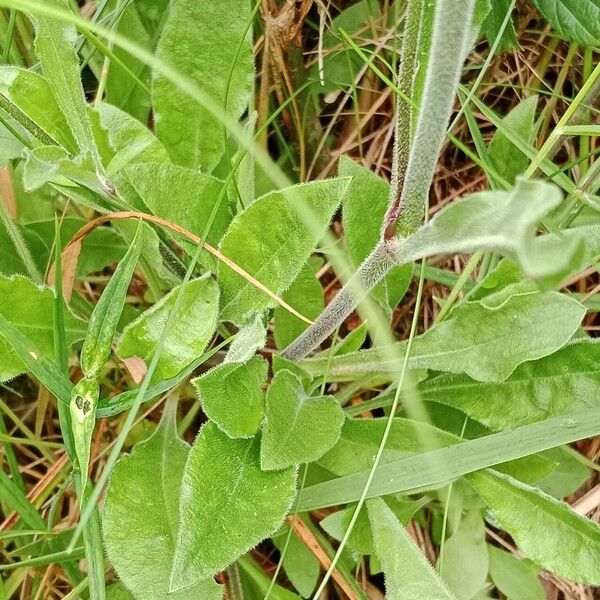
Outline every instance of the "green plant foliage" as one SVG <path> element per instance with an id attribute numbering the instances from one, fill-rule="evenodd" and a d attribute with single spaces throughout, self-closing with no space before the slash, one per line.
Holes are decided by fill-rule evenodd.
<path id="1" fill-rule="evenodd" d="M 113 472 L 107 494 L 103 515 L 103 533 L 108 555 L 120 578 L 138 600 L 163 600 L 168 597 L 180 600 L 196 597 L 211 600 L 222 600 L 223 589 L 210 577 L 194 582 L 194 587 L 178 592 L 170 592 L 169 582 L 178 528 L 178 493 L 185 464 L 190 447 L 177 436 L 173 411 L 168 409 L 159 428 L 149 439 L 136 445 L 132 453 L 119 461 Z"/>
<path id="2" fill-rule="evenodd" d="M 203 426 L 191 451 L 183 473 L 180 503 L 180 525 L 171 580 L 171 590 L 183 589 L 222 570 L 264 538 L 274 533 L 281 525 L 295 496 L 296 469 L 292 468 L 271 472 L 263 471 L 260 467 L 258 439 L 233 440 L 221 432 L 215 424 L 209 422 Z"/>
<path id="3" fill-rule="evenodd" d="M 207 275 L 187 283 L 183 292 L 182 302 L 173 328 L 162 352 L 153 378 L 155 382 L 175 376 L 195 359 L 202 355 L 215 330 L 218 307 L 218 287 L 215 281 Z M 174 306 L 179 287 L 174 287 L 170 293 L 144 312 L 134 321 L 126 327 L 119 343 L 117 353 L 122 358 L 139 357 L 149 364 L 157 345 L 165 321 L 169 312 Z"/>
<path id="4" fill-rule="evenodd" d="M 346 246 L 352 262 L 355 267 L 359 266 L 375 247 L 380 239 L 382 225 L 388 206 L 389 184 L 369 170 L 346 157 L 340 157 L 339 176 L 352 178 L 343 199 L 342 223 L 344 228 Z M 373 289 L 372 294 L 388 310 L 395 308 L 405 293 L 412 278 L 413 268 L 410 264 L 392 270 L 381 283 Z"/>
<path id="5" fill-rule="evenodd" d="M 540 570 L 530 561 L 526 559 L 518 559 L 512 554 L 493 546 L 488 546 L 490 576 L 498 589 L 511 600 L 546 600 L 546 595 L 538 577 Z"/>
<path id="6" fill-rule="evenodd" d="M 533 0 L 533 3 L 540 12 L 549 22 L 560 36 L 578 43 L 587 47 L 594 47 L 598 45 L 600 38 L 600 5 L 594 0 Z"/>
<path id="7" fill-rule="evenodd" d="M 349 182 L 345 179 L 332 179 L 302 184 L 267 194 L 258 199 L 244 211 L 234 218 L 221 244 L 221 252 L 251 274 L 274 293 L 280 294 L 292 284 L 323 234 Z M 275 302 L 228 267 L 221 265 L 219 273 L 222 296 L 222 319 L 242 323 L 248 314 L 273 306 Z M 303 219 L 310 216 L 310 227 Z"/>
<path id="8" fill-rule="evenodd" d="M 240 328 L 231 344 L 225 357 L 225 362 L 246 362 L 259 350 L 265 346 L 267 333 L 262 315 L 256 314 L 254 318 Z"/>
<path id="9" fill-rule="evenodd" d="M 46 80 L 40 75 L 30 71 L 11 66 L 3 65 L 0 69 L 0 98 L 1 106 L 19 123 L 32 125 L 33 135 L 42 143 L 56 143 L 60 144 L 70 151 L 76 151 L 77 145 L 61 111 Z"/>
<path id="10" fill-rule="evenodd" d="M 412 598 L 420 600 L 430 599 L 441 600 L 456 600 L 455 596 L 451 593 L 421 552 L 394 514 L 382 499 L 372 499 L 367 502 L 368 511 L 373 533 L 376 554 L 385 574 L 386 590 L 386 597 L 390 600 L 403 600 L 407 598 Z"/>
<path id="11" fill-rule="evenodd" d="M 54 297 L 50 288 L 39 287 L 25 277 L 14 276 L 12 277 L 0 277 L 0 296 L 4 301 L 0 303 L 0 313 L 20 332 L 27 338 L 36 357 L 38 352 L 47 359 L 52 359 L 54 355 L 53 307 Z M 24 372 L 26 367 L 5 339 L 0 339 L 0 381 L 6 381 Z M 65 314 L 65 323 L 66 341 L 68 345 L 84 338 L 86 334 L 86 324 L 67 310 Z"/>
<path id="12" fill-rule="evenodd" d="M 83 89 L 81 81 L 79 60 L 75 48 L 77 34 L 74 27 L 60 20 L 44 16 L 36 15 L 35 20 L 36 35 L 35 42 L 35 51 L 41 65 L 42 72 L 49 84 L 56 101 L 81 152 L 90 154 L 96 158 L 97 153 L 90 124 L 88 117 Z M 68 0 L 48 0 L 49 4 L 61 9 L 69 11 L 70 7 Z"/>
<path id="13" fill-rule="evenodd" d="M 136 238 L 119 264 L 97 303 L 90 319 L 88 332 L 84 341 L 80 357 L 81 368 L 86 378 L 95 379 L 99 377 L 110 355 L 113 341 L 125 302 L 128 289 L 133 273 L 139 257 L 140 249 L 138 238 Z"/>
<path id="14" fill-rule="evenodd" d="M 576 332 L 586 311 L 577 301 L 554 292 L 513 295 L 497 308 L 491 308 L 480 302 L 464 303 L 454 309 L 450 317 L 414 339 L 408 365 L 414 369 L 432 369 L 467 374 L 478 381 L 503 382 L 521 363 L 549 355 L 564 346 Z M 326 368 L 330 380 L 349 381 L 360 375 L 371 374 L 391 375 L 403 361 L 406 343 L 400 341 L 391 348 L 374 349 L 328 358 L 306 359 L 300 365 L 314 376 L 323 374 Z"/>
<path id="15" fill-rule="evenodd" d="M 253 436 L 258 430 L 263 419 L 265 403 L 265 395 L 261 386 L 266 381 L 268 365 L 266 361 L 259 357 L 253 357 L 247 363 L 235 362 L 225 362 L 208 371 L 193 381 L 206 415 L 217 424 L 220 429 L 232 438 L 245 438 Z"/>
<path id="16" fill-rule="evenodd" d="M 266 593 L 270 586 L 271 582 L 270 578 L 266 576 L 261 568 L 249 556 L 244 556 L 239 560 L 238 564 L 244 600 L 264 600 Z M 272 589 L 269 597 L 273 600 L 298 600 L 299 596 L 276 584 Z"/>
<path id="17" fill-rule="evenodd" d="M 347 542 L 347 548 L 363 555 L 371 555 L 375 553 L 373 541 L 373 537 L 367 511 L 368 510 L 362 509 L 352 529 Z M 328 516 L 320 522 L 320 526 L 330 535 L 335 539 L 341 540 L 348 528 L 351 519 L 356 509 L 356 504 L 351 504 L 348 508 L 336 512 Z"/>
<path id="18" fill-rule="evenodd" d="M 488 151 L 490 161 L 498 173 L 510 184 L 514 185 L 517 176 L 523 173 L 529 164 L 529 158 L 517 149 L 507 137 L 498 129 L 490 143 Z M 503 120 L 504 124 L 529 143 L 534 143 L 536 132 L 534 122 L 538 99 L 538 95 L 531 95 L 522 101 L 506 115 Z"/>
<path id="19" fill-rule="evenodd" d="M 491 471 L 480 471 L 469 475 L 467 479 L 488 505 L 494 516 L 503 528 L 508 531 L 519 547 L 529 558 L 542 567 L 562 576 L 577 582 L 597 585 L 600 580 L 600 529 L 598 525 L 578 515 L 567 505 L 550 497 L 536 489 L 521 483 L 506 475 Z"/>
<path id="20" fill-rule="evenodd" d="M 545 419 L 549 416 L 566 415 L 598 404 L 600 400 L 598 395 L 600 376 L 597 366 L 600 359 L 600 345 L 593 341 L 584 339 L 570 344 L 547 357 L 520 365 L 510 377 L 502 382 L 479 382 L 462 375 L 441 375 L 422 383 L 420 387 L 424 398 L 455 407 L 492 429 L 499 430 Z"/>
<path id="21" fill-rule="evenodd" d="M 171 66 L 198 83 L 209 99 L 231 119 L 239 119 L 247 106 L 253 86 L 254 75 L 252 45 L 251 4 L 249 0 L 223 0 L 217 4 L 187 0 L 175 0 L 171 6 L 157 49 L 158 55 Z M 211 172 L 225 153 L 226 130 L 217 118 L 162 76 L 155 75 L 153 87 L 153 100 L 157 135 L 165 145 L 175 163 L 191 167 L 201 166 L 205 172 Z"/>
<path id="22" fill-rule="evenodd" d="M 283 300 L 310 320 L 316 318 L 324 308 L 324 297 L 323 290 L 319 281 L 316 277 L 316 272 L 322 261 L 317 260 L 309 262 L 304 266 L 293 283 L 283 295 Z M 274 312 L 274 338 L 278 348 L 284 348 L 306 329 L 307 324 L 281 306 L 277 306 Z"/>
<path id="23" fill-rule="evenodd" d="M 506 15 L 511 6 L 511 0 L 492 0 L 490 4 L 490 11 L 482 24 L 481 30 L 488 40 L 489 44 L 493 44 L 497 37 Z M 503 33 L 497 49 L 498 53 L 518 45 L 517 37 L 512 19 L 509 19 L 508 23 Z"/>
<path id="24" fill-rule="evenodd" d="M 485 524 L 478 510 L 469 510 L 464 516 L 457 528 L 443 546 L 443 559 L 438 559 L 438 566 L 442 579 L 457 598 L 468 600 L 474 597 L 484 589 L 489 567 L 489 560 L 485 538 Z"/>
<path id="25" fill-rule="evenodd" d="M 343 413 L 337 400 L 330 396 L 310 396 L 306 394 L 299 379 L 291 372 L 283 370 L 276 374 L 267 391 L 265 419 L 262 429 L 260 457 L 262 468 L 269 470 L 284 469 L 302 463 L 312 462 L 318 459 L 335 445 L 339 438 L 344 419 Z"/>
<path id="26" fill-rule="evenodd" d="M 158 164 L 146 163 L 126 167 L 117 181 L 117 187 L 130 204 L 171 221 L 191 231 L 202 238 L 215 204 L 222 191 L 223 183 L 212 177 L 195 170 L 169 164 Z M 231 218 L 226 198 L 222 197 L 213 221 L 206 241 L 216 245 L 226 230 Z M 174 189 L 177 193 L 177 202 L 173 201 Z"/>
<path id="27" fill-rule="evenodd" d="M 90 451 L 92 436 L 95 425 L 96 408 L 97 408 L 99 393 L 99 385 L 95 379 L 82 378 L 72 390 L 71 401 L 69 405 L 77 460 L 84 484 L 87 478 L 87 474 L 89 469 Z"/>

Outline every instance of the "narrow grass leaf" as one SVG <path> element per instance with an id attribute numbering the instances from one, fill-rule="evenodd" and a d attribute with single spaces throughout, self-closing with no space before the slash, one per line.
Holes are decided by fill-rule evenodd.
<path id="1" fill-rule="evenodd" d="M 318 459 L 335 445 L 339 438 L 344 419 L 344 414 L 337 400 L 332 396 L 322 396 L 314 397 L 306 394 L 298 377 L 289 371 L 283 370 L 277 372 L 267 391 L 265 420 L 263 425 L 260 456 L 262 469 L 271 470 L 283 469 L 303 463 L 308 463 Z"/>
<path id="2" fill-rule="evenodd" d="M 525 555 L 543 568 L 575 582 L 593 585 L 600 585 L 600 529 L 597 524 L 578 515 L 568 505 L 549 496 L 537 489 L 519 482 L 507 475 L 491 471 L 471 473 L 467 478 L 469 482 L 486 502 L 493 514 L 500 524 L 513 538 Z"/>
<path id="3" fill-rule="evenodd" d="M 171 590 L 175 591 L 193 585 L 197 580 L 206 578 L 222 570 L 264 538 L 269 536 L 280 527 L 293 501 L 296 491 L 296 468 L 270 472 L 263 471 L 260 466 L 258 440 L 233 440 L 221 432 L 214 423 L 209 422 L 202 427 L 184 468 L 180 502 L 180 526 L 171 580 Z"/>
<path id="4" fill-rule="evenodd" d="M 250 437 L 258 431 L 264 414 L 265 396 L 262 386 L 267 377 L 268 364 L 263 358 L 255 356 L 245 363 L 237 362 L 225 362 L 208 371 L 193 381 L 205 413 L 224 432 L 231 438 L 243 438 Z"/>
<path id="5" fill-rule="evenodd" d="M 389 600 L 456 600 L 456 598 L 448 589 L 394 514 L 382 499 L 372 499 L 367 502 L 367 507 L 373 533 L 376 554 L 385 574 L 386 596 Z"/>
<path id="6" fill-rule="evenodd" d="M 160 426 L 150 438 L 136 445 L 131 454 L 121 458 L 113 470 L 107 494 L 103 517 L 103 532 L 107 553 L 121 580 L 138 600 L 163 600 L 167 597 L 180 600 L 197 597 L 208 600 L 222 600 L 223 591 L 210 577 L 196 583 L 192 588 L 179 592 L 169 593 L 169 580 L 178 528 L 179 514 L 178 510 L 179 492 L 184 466 L 189 453 L 189 446 L 177 436 L 173 410 L 168 406 Z"/>
<path id="7" fill-rule="evenodd" d="M 216 328 L 219 298 L 218 285 L 209 275 L 191 281 L 184 286 L 181 305 L 176 322 L 172 328 L 156 368 L 152 381 L 156 382 L 174 377 L 203 353 Z M 162 330 L 162 326 L 174 304 L 179 290 L 179 285 L 150 308 L 145 311 L 134 321 L 126 327 L 119 343 L 117 353 L 122 358 L 139 357 L 148 364 L 155 350 Z"/>
<path id="8" fill-rule="evenodd" d="M 158 56 L 172 67 L 199 84 L 208 96 L 232 119 L 239 119 L 246 109 L 253 88 L 254 76 L 251 19 L 251 4 L 249 0 L 223 0 L 217 4 L 187 0 L 175 0 L 171 6 L 157 49 Z M 226 131 L 221 122 L 177 86 L 160 74 L 156 74 L 152 92 L 157 135 L 168 149 L 174 162 L 189 167 L 201 167 L 206 172 L 211 172 L 218 164 L 225 151 Z"/>

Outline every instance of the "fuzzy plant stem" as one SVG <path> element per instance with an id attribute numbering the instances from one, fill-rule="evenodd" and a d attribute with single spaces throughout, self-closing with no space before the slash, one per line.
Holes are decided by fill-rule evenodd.
<path id="1" fill-rule="evenodd" d="M 467 48 L 473 34 L 471 24 L 475 0 L 439 0 L 436 4 L 430 51 L 423 94 L 411 147 L 399 205 L 399 210 L 394 221 L 385 225 L 384 232 L 393 226 L 393 233 L 388 240 L 384 237 L 350 280 L 310 327 L 282 352 L 284 357 L 293 360 L 301 359 L 329 336 L 351 313 L 377 283 L 400 261 L 403 239 L 399 232 L 413 232 L 419 227 L 425 216 L 430 186 L 453 107 L 461 71 Z"/>

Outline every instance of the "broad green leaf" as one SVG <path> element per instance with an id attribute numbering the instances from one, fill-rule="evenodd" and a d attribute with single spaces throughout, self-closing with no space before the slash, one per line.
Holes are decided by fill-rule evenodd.
<path id="1" fill-rule="evenodd" d="M 287 525 L 283 525 L 279 535 L 273 537 L 273 542 L 282 554 L 289 534 L 289 542 L 282 558 L 283 568 L 285 573 L 295 589 L 304 598 L 309 598 L 314 591 L 320 572 L 320 564 L 314 555 L 300 539 L 291 531 Z"/>
<path id="2" fill-rule="evenodd" d="M 511 600 L 546 600 L 546 595 L 538 577 L 540 570 L 527 559 L 518 559 L 512 554 L 496 547 L 488 545 L 490 575 L 496 587 Z"/>
<path id="3" fill-rule="evenodd" d="M 481 471 L 468 475 L 467 479 L 488 505 L 494 516 L 500 524 L 512 537 L 525 555 L 543 568 L 553 572 L 560 576 L 583 584 L 596 585 L 600 584 L 600 529 L 597 524 L 576 514 L 568 505 L 506 475 L 491 471 Z"/>
<path id="4" fill-rule="evenodd" d="M 363 345 L 366 340 L 368 332 L 367 322 L 362 322 L 357 328 L 353 330 L 342 340 L 336 346 L 333 353 L 340 355 L 358 351 Z"/>
<path id="5" fill-rule="evenodd" d="M 76 455 L 82 480 L 82 486 L 84 490 L 87 482 L 87 476 L 89 468 L 91 441 L 96 421 L 96 412 L 99 395 L 99 385 L 95 379 L 90 379 L 83 377 L 75 386 L 72 391 L 70 407 L 71 424 Z M 80 499 L 83 503 L 83 492 Z"/>
<path id="6" fill-rule="evenodd" d="M 524 172 L 529 163 L 528 157 L 517 149 L 512 143 L 499 129 L 490 142 L 488 153 L 490 161 L 500 175 L 513 186 L 516 177 Z M 538 95 L 532 95 L 522 101 L 506 115 L 503 120 L 506 126 L 510 127 L 525 140 L 532 144 L 535 140 L 536 130 L 534 124 Z"/>
<path id="7" fill-rule="evenodd" d="M 443 548 L 443 560 L 440 568 L 440 575 L 454 595 L 462 600 L 469 600 L 484 588 L 488 573 L 489 561 L 485 539 L 485 524 L 478 510 L 470 510 L 465 514 L 458 527 L 448 539 Z"/>
<path id="8" fill-rule="evenodd" d="M 383 435 L 387 419 L 347 419 L 342 428 L 340 439 L 332 449 L 319 460 L 319 464 L 337 476 L 358 472 L 370 468 Z M 385 464 L 428 449 L 445 446 L 456 442 L 456 437 L 432 426 L 427 424 L 398 417 L 394 418 L 386 446 L 382 456 L 381 464 Z"/>
<path id="9" fill-rule="evenodd" d="M 173 0 L 157 49 L 158 56 L 182 74 L 197 82 L 213 103 L 224 111 L 229 118 L 238 120 L 247 108 L 254 82 L 251 4 L 250 0 L 221 0 L 218 4 L 193 0 Z M 161 75 L 155 75 L 153 89 L 153 101 L 157 135 L 165 145 L 175 163 L 190 167 L 201 167 L 206 172 L 211 172 L 224 154 L 227 135 L 224 125 L 202 106 Z"/>
<path id="10" fill-rule="evenodd" d="M 221 252 L 244 269 L 274 293 L 281 294 L 293 283 L 329 224 L 347 184 L 347 179 L 332 179 L 301 184 L 282 190 L 271 192 L 258 199 L 244 211 L 235 217 L 222 241 Z M 227 266 L 220 265 L 220 280 L 222 295 L 222 319 L 242 323 L 248 314 L 274 306 L 274 301 Z M 303 217 L 309 216 L 311 212 L 311 228 L 307 225 Z"/>
<path id="11" fill-rule="evenodd" d="M 513 295 L 498 307 L 488 307 L 481 302 L 463 303 L 453 310 L 450 317 L 413 340 L 408 365 L 411 369 L 431 369 L 467 374 L 478 381 L 503 382 L 521 363 L 547 356 L 564 346 L 577 331 L 586 309 L 576 301 L 556 292 Z M 407 342 L 401 342 L 387 348 L 372 349 L 329 358 L 323 357 L 301 361 L 299 365 L 314 376 L 322 375 L 327 370 L 329 380 L 347 382 L 365 374 L 380 374 L 391 380 L 403 361 Z"/>
<path id="12" fill-rule="evenodd" d="M 128 166 L 122 171 L 117 180 L 117 188 L 131 206 L 138 206 L 143 211 L 145 206 L 154 214 L 173 222 L 191 231 L 202 238 L 216 201 L 221 196 L 221 200 L 206 241 L 217 245 L 231 220 L 227 199 L 222 193 L 224 187 L 222 182 L 199 171 L 166 163 L 162 164 L 145 163 Z"/>
<path id="13" fill-rule="evenodd" d="M 231 438 L 245 438 L 253 436 L 258 430 L 264 415 L 265 395 L 261 387 L 267 378 L 268 363 L 263 359 L 257 356 L 250 359 L 247 363 L 227 362 L 221 364 L 208 371 L 193 381 L 205 413 L 224 432 Z"/>
<path id="14" fill-rule="evenodd" d="M 0 313 L 20 332 L 27 337 L 35 351 L 33 359 L 40 358 L 52 359 L 54 355 L 53 309 L 54 297 L 51 289 L 38 287 L 28 279 L 20 276 L 6 277 L 0 276 Z M 18 353 L 13 350 L 4 338 L 0 338 L 0 381 L 6 381 L 24 372 L 26 368 Z M 86 324 L 67 310 L 65 314 L 65 327 L 67 344 L 71 345 L 76 341 L 84 338 L 86 331 Z M 42 356 L 37 356 L 38 351 Z"/>
<path id="15" fill-rule="evenodd" d="M 531 0 L 543 16 L 548 21 L 561 37 L 575 42 L 587 47 L 596 47 L 600 42 L 600 4 L 595 0 Z"/>
<path id="16" fill-rule="evenodd" d="M 543 456 L 554 461 L 557 465 L 552 472 L 542 479 L 536 482 L 536 487 L 548 494 L 558 499 L 563 499 L 579 490 L 589 478 L 590 474 L 589 470 L 573 453 L 570 448 L 555 448 L 545 452 Z"/>
<path id="17" fill-rule="evenodd" d="M 404 492 L 417 489 L 435 487 L 471 472 L 528 456 L 596 435 L 600 432 L 600 409 L 595 408 L 572 414 L 567 417 L 559 417 L 478 438 L 423 452 L 416 455 L 393 460 L 389 463 L 380 465 L 369 487 L 368 498 Z M 371 461 L 362 471 L 306 487 L 301 491 L 298 503 L 298 510 L 303 511 L 351 502 L 358 500 L 370 474 Z M 349 469 L 347 458 L 340 466 Z M 319 461 L 325 466 L 327 455 Z"/>
<path id="18" fill-rule="evenodd" d="M 476 193 L 451 204 L 441 211 L 430 221 L 398 246 L 395 252 L 399 264 L 409 263 L 432 255 L 471 252 L 478 250 L 491 251 L 506 255 L 517 261 L 526 275 L 549 287 L 558 283 L 570 273 L 586 263 L 586 248 L 583 236 L 574 231 L 571 235 L 558 237 L 548 235 L 535 237 L 535 231 L 539 220 L 561 203 L 560 190 L 552 184 L 532 180 L 518 179 L 513 191 L 491 191 Z"/>
<path id="19" fill-rule="evenodd" d="M 324 298 L 323 289 L 316 276 L 315 267 L 319 265 L 320 261 L 315 261 L 316 265 L 310 260 L 302 269 L 293 283 L 283 295 L 283 300 L 309 319 L 313 320 L 320 314 L 324 307 Z M 274 338 L 278 348 L 285 348 L 299 335 L 307 328 L 308 324 L 289 312 L 281 306 L 277 306 L 274 312 Z"/>
<path id="20" fill-rule="evenodd" d="M 135 598 L 123 584 L 119 582 L 111 585 L 106 588 L 106 600 L 135 600 Z"/>
<path id="21" fill-rule="evenodd" d="M 289 371 L 283 370 L 276 373 L 267 391 L 265 418 L 262 429 L 262 437 L 260 454 L 261 468 L 269 470 L 284 469 L 298 464 L 311 462 L 318 459 L 335 445 L 339 438 L 344 419 L 344 414 L 337 400 L 332 396 L 310 396 L 306 394 L 298 377 Z"/>
<path id="22" fill-rule="evenodd" d="M 161 17 L 167 12 L 169 4 L 167 0 L 137 0 L 128 4 L 123 10 L 116 26 L 116 32 L 126 37 L 153 54 L 160 30 L 160 23 L 146 17 L 149 10 Z M 106 98 L 109 103 L 117 106 L 143 123 L 147 122 L 151 106 L 150 91 L 144 89 L 127 73 L 119 66 L 113 63 L 109 69 L 106 85 Z M 116 57 L 121 61 L 149 88 L 151 84 L 151 72 L 149 67 L 143 64 L 119 47 L 115 47 L 113 51 Z M 112 0 L 109 4 L 109 9 L 122 6 L 117 0 Z"/>
<path id="23" fill-rule="evenodd" d="M 183 296 L 179 311 L 162 350 L 152 381 L 156 382 L 173 377 L 202 354 L 216 329 L 218 306 L 218 285 L 209 275 L 188 282 L 182 292 Z M 172 310 L 181 286 L 177 286 L 168 294 L 144 312 L 133 322 L 126 327 L 118 346 L 117 354 L 122 358 L 139 357 L 149 364 L 161 336 L 168 313 Z"/>
<path id="24" fill-rule="evenodd" d="M 193 588 L 179 592 L 170 592 L 169 587 L 170 574 L 178 528 L 178 509 L 179 491 L 185 463 L 189 452 L 189 446 L 178 437 L 173 413 L 167 411 L 159 428 L 149 439 L 135 446 L 131 454 L 121 458 L 113 470 L 107 494 L 103 516 L 103 533 L 108 556 L 120 578 L 138 600 L 182 600 L 196 597 L 209 600 L 222 600 L 223 592 L 211 577 L 197 582 Z"/>
<path id="25" fill-rule="evenodd" d="M 94 130 L 95 137 L 103 163 L 109 177 L 111 177 L 125 166 L 135 163 L 167 163 L 169 159 L 166 150 L 149 129 L 124 112 L 109 104 L 98 101 L 90 111 L 90 117 Z"/>
<path id="26" fill-rule="evenodd" d="M 97 152 L 86 108 L 86 102 L 80 76 L 80 64 L 75 48 L 77 33 L 74 26 L 58 19 L 39 15 L 35 15 L 34 22 L 36 31 L 35 44 L 36 55 L 40 63 L 42 72 L 49 84 L 57 103 L 80 150 L 85 153 L 89 152 L 96 159 Z M 68 0 L 48 0 L 49 4 L 58 9 L 71 12 L 71 6 Z"/>
<path id="27" fill-rule="evenodd" d="M 372 528 L 376 554 L 385 574 L 386 598 L 392 600 L 456 600 L 404 528 L 390 509 L 382 499 L 372 499 L 367 502 L 368 513 Z"/>
<path id="28" fill-rule="evenodd" d="M 547 357 L 521 364 L 510 377 L 502 382 L 479 382 L 462 375 L 441 375 L 420 384 L 422 398 L 457 408 L 493 430 L 500 430 L 542 420 L 551 416 L 558 416 L 600 405 L 600 344 L 592 340 L 575 341 Z"/>
<path id="29" fill-rule="evenodd" d="M 382 225 L 388 207 L 389 191 L 389 184 L 366 168 L 344 156 L 340 157 L 339 176 L 352 178 L 342 201 L 342 221 L 346 246 L 353 265 L 357 268 L 380 241 Z M 372 291 L 373 297 L 389 310 L 395 308 L 405 293 L 412 278 L 413 265 L 406 265 L 394 269 Z"/>
<path id="30" fill-rule="evenodd" d="M 29 129 L 33 131 L 36 138 L 43 144 L 58 143 L 71 152 L 76 152 L 77 146 L 68 125 L 58 105 L 46 80 L 39 74 L 12 66 L 4 65 L 0 67 L 0 104 L 19 124 L 27 124 Z"/>
<path id="31" fill-rule="evenodd" d="M 482 25 L 481 31 L 487 39 L 490 46 L 494 43 L 499 33 L 507 13 L 511 6 L 511 0 L 492 0 L 491 5 L 491 9 Z M 508 23 L 502 35 L 501 40 L 497 48 L 497 53 L 518 45 L 517 37 L 512 19 L 509 19 Z"/>
<path id="32" fill-rule="evenodd" d="M 222 433 L 214 423 L 208 422 L 202 428 L 190 454 L 184 470 L 180 501 L 180 526 L 171 580 L 171 590 L 187 588 L 199 579 L 208 577 L 222 570 L 263 539 L 273 534 L 282 524 L 296 493 L 296 470 L 292 468 L 273 472 L 263 471 L 260 466 L 258 440 L 233 440 Z"/>
<path id="33" fill-rule="evenodd" d="M 139 238 L 136 237 L 123 259 L 119 263 L 98 301 L 90 318 L 87 334 L 82 347 L 80 358 L 81 368 L 86 378 L 97 379 L 100 375 L 111 353 L 113 341 L 126 299 L 126 296 L 140 252 Z"/>
<path id="34" fill-rule="evenodd" d="M 367 511 L 363 508 L 360 513 L 347 540 L 347 548 L 363 555 L 371 555 L 375 553 L 372 533 Z M 347 530 L 356 509 L 356 504 L 353 503 L 346 508 L 331 514 L 319 522 L 320 527 L 335 539 L 342 540 Z"/>

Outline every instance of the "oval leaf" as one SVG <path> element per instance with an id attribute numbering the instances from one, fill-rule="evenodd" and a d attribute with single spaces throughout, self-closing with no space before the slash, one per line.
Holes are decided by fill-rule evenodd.
<path id="1" fill-rule="evenodd" d="M 183 473 L 180 506 L 181 521 L 171 582 L 171 590 L 187 588 L 199 579 L 208 577 L 224 569 L 236 559 L 280 527 L 296 494 L 296 470 L 292 468 L 275 472 L 265 472 L 260 467 L 258 440 L 233 440 L 220 431 L 214 423 L 209 422 L 203 426 L 191 451 Z"/>

